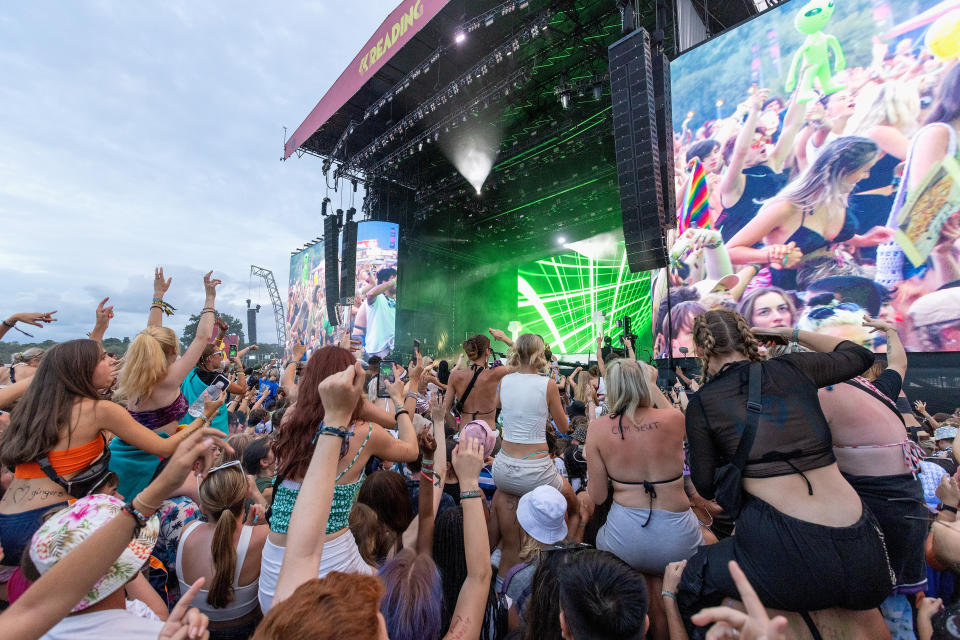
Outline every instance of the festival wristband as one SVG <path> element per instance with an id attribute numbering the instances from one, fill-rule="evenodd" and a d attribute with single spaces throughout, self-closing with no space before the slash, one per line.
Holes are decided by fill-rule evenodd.
<path id="1" fill-rule="evenodd" d="M 957 507 L 945 504 L 941 504 L 941 511 L 944 512 L 948 512 L 952 513 L 956 515 L 958 513 L 958 509 Z"/>
<path id="2" fill-rule="evenodd" d="M 661 596 L 670 598 L 676 601 L 676 594 L 671 591 L 664 589 L 661 592 Z"/>
<path id="3" fill-rule="evenodd" d="M 483 496 L 482 490 L 473 490 L 469 491 L 460 491 L 460 500 L 475 498 L 479 498 Z"/>

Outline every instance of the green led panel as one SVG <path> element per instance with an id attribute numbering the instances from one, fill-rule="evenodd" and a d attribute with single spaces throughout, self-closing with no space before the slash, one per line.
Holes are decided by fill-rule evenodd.
<path id="1" fill-rule="evenodd" d="M 575 353 L 592 352 L 595 347 L 596 330 L 592 322 L 593 313 L 599 312 L 607 315 L 602 333 L 613 338 L 617 347 L 622 330 L 614 325 L 624 316 L 631 316 L 633 334 L 637 334 L 638 355 L 642 357 L 642 352 L 650 342 L 651 305 L 650 300 L 650 273 L 633 274 L 629 272 L 622 241 L 614 258 L 596 259 L 572 251 L 518 267 L 518 320 L 523 325 L 521 331 L 541 334 L 556 353 Z"/>

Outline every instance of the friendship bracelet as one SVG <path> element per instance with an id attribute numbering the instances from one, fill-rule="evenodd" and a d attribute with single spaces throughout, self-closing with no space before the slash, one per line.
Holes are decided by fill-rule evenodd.
<path id="1" fill-rule="evenodd" d="M 676 601 L 676 594 L 664 588 L 661 592 L 661 596 L 670 598 Z"/>
<path id="2" fill-rule="evenodd" d="M 421 461 L 421 466 L 433 466 L 434 460 L 430 459 L 422 458 Z"/>
<path id="3" fill-rule="evenodd" d="M 800 329 L 796 328 L 793 330 L 792 341 L 793 343 L 797 344 L 799 341 L 799 330 Z"/>
<path id="4" fill-rule="evenodd" d="M 468 491 L 460 491 L 460 500 L 475 498 L 479 498 L 483 496 L 482 490 L 472 490 Z"/>
<path id="5" fill-rule="evenodd" d="M 421 471 L 421 476 L 429 482 L 432 483 L 434 480 L 434 476 L 433 474 L 429 474 L 424 471 Z"/>
<path id="6" fill-rule="evenodd" d="M 313 440 L 314 445 L 317 441 L 319 436 L 322 435 L 332 436 L 344 438 L 354 435 L 354 432 L 346 430 L 349 428 L 346 425 L 341 428 L 330 427 L 326 426 L 321 422 L 317 429 L 317 432 Z"/>
<path id="7" fill-rule="evenodd" d="M 133 535 L 134 538 L 138 538 L 142 529 L 147 525 L 148 518 L 138 510 L 136 508 L 131 502 L 124 503 L 122 510 L 131 515 L 134 519 L 135 523 Z"/>

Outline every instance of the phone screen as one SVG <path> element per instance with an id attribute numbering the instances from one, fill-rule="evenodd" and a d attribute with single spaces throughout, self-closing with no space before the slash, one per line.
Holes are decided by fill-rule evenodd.
<path id="1" fill-rule="evenodd" d="M 384 398 L 389 397 L 389 393 L 387 390 L 387 384 L 395 381 L 393 370 L 394 361 L 385 360 L 381 361 L 378 375 L 377 388 L 377 397 Z"/>
<path id="2" fill-rule="evenodd" d="M 419 353 L 420 349 L 420 341 L 416 339 L 415 339 L 413 343 L 414 345 L 414 354 Z"/>
<path id="3" fill-rule="evenodd" d="M 237 345 L 235 344 L 230 344 L 228 352 L 230 357 L 232 358 L 237 356 L 238 352 Z"/>

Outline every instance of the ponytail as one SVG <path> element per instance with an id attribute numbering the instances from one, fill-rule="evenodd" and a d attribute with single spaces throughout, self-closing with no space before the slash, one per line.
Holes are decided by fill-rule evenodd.
<path id="1" fill-rule="evenodd" d="M 233 537 L 239 517 L 229 508 L 225 508 L 220 514 L 216 524 L 211 547 L 213 557 L 214 575 L 207 596 L 207 603 L 216 608 L 224 608 L 234 600 L 234 591 L 233 584 L 235 575 L 237 556 L 233 541 Z"/>

